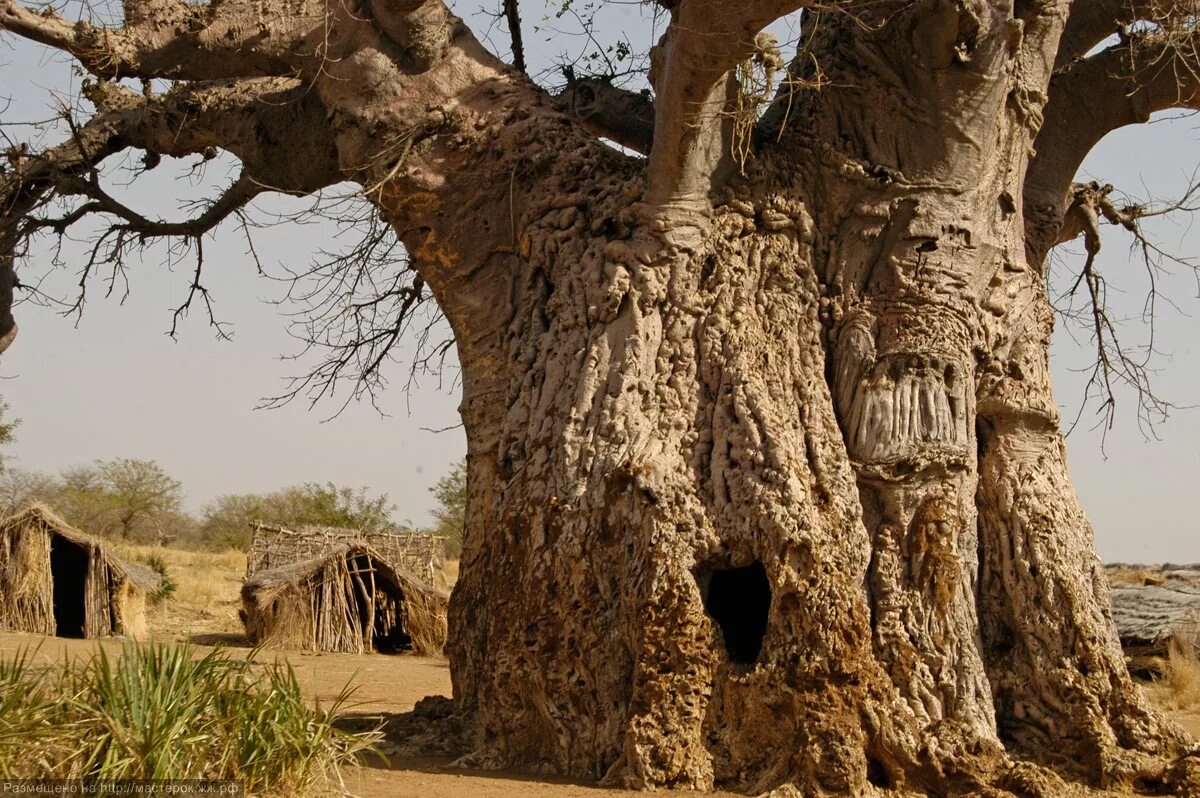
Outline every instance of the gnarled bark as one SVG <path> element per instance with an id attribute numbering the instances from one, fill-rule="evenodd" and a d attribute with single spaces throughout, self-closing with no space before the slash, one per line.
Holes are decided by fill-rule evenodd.
<path id="1" fill-rule="evenodd" d="M 9 267 L 28 224 L 67 227 L 74 219 L 36 220 L 43 198 L 77 191 L 145 234 L 205 231 L 264 186 L 306 192 L 342 179 L 358 182 L 397 234 L 453 327 L 463 370 L 470 492 L 467 537 L 450 616 L 455 729 L 464 733 L 467 762 L 601 779 L 610 784 L 826 794 L 1065 794 L 1057 773 L 1097 785 L 1129 785 L 1188 793 L 1187 739 L 1147 705 L 1124 670 L 1088 525 L 1070 488 L 1047 371 L 1049 324 L 1039 253 L 1062 225 L 1062 207 L 1031 198 L 1051 169 L 1030 154 L 1036 137 L 1052 153 L 1068 106 L 1053 97 L 1100 62 L 1088 58 L 1051 78 L 1064 49 L 1086 47 L 1102 27 L 1068 2 L 932 1 L 849 4 L 811 14 L 803 56 L 756 136 L 744 136 L 747 97 L 737 67 L 774 69 L 779 54 L 761 28 L 804 2 L 678 0 L 653 60 L 654 103 L 639 97 L 625 120 L 597 95 L 583 107 L 550 97 L 485 51 L 438 0 L 308 6 L 249 32 L 261 0 L 200 6 L 132 2 L 124 28 L 107 32 L 0 1 L 0 27 L 73 54 L 95 75 L 186 79 L 164 99 L 137 98 L 112 86 L 83 139 L 101 131 L 102 147 L 75 143 L 1 176 L 0 267 Z M 162 228 L 76 181 L 108 155 L 132 145 L 162 154 L 225 145 L 243 159 L 246 177 L 196 221 Z M 273 147 L 281 120 L 305 126 L 301 160 Z M 595 137 L 609 134 L 649 154 L 646 162 L 611 150 Z M 286 112 L 254 104 L 255 89 L 287 93 Z"/>

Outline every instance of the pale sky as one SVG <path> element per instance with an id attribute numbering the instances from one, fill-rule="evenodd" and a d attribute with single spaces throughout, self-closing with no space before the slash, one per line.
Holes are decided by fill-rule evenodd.
<path id="1" fill-rule="evenodd" d="M 452 368 L 441 384 L 429 377 L 406 393 L 407 368 L 402 362 L 391 366 L 391 386 L 379 399 L 384 417 L 368 404 L 351 404 L 336 420 L 324 421 L 338 406 L 293 404 L 281 410 L 254 410 L 262 397 L 277 394 L 299 365 L 278 359 L 297 350 L 280 309 L 264 300 L 279 296 L 282 287 L 257 276 L 243 239 L 231 226 L 206 242 L 207 280 L 220 318 L 234 330 L 233 341 L 215 341 L 202 313 L 192 313 L 175 342 L 164 334 L 191 278 L 187 262 L 170 273 L 156 253 L 131 271 L 131 293 L 123 305 L 96 284 L 79 326 L 29 302 L 16 308 L 21 334 L 0 363 L 0 393 L 23 423 L 9 454 L 17 467 L 52 471 L 97 459 L 124 457 L 154 459 L 184 484 L 192 511 L 220 494 L 262 492 L 305 481 L 328 481 L 386 492 L 399 507 L 395 519 L 425 524 L 432 504 L 428 489 L 466 450 L 461 429 L 433 432 L 457 424 L 459 393 Z M 1073 475 L 1105 561 L 1200 562 L 1200 526 L 1194 504 L 1200 473 L 1200 410 L 1184 407 L 1200 404 L 1200 303 L 1195 276 L 1178 265 L 1159 287 L 1179 308 L 1161 302 L 1156 333 L 1155 384 L 1159 393 L 1181 407 L 1149 437 L 1139 428 L 1134 399 L 1124 394 L 1103 449 L 1089 413 L 1067 441 Z M 1108 182 L 1137 197 L 1181 195 L 1200 162 L 1195 116 L 1121 130 L 1105 139 L 1085 164 L 1083 177 Z M 0 121 L 31 121 L 52 116 L 52 92 L 68 95 L 75 82 L 65 61 L 43 58 L 44 50 L 0 37 L 0 98 Z M 1146 282 L 1126 234 L 1108 228 L 1099 263 L 1131 343 L 1146 341 L 1140 317 Z M 228 162 L 209 167 L 207 182 L 194 186 L 167 167 L 152 172 L 123 195 L 135 206 L 170 219 L 183 218 L 182 200 L 206 197 L 228 178 Z M 256 234 L 255 247 L 270 269 L 281 263 L 303 266 L 321 249 L 337 249 L 336 229 L 326 225 L 279 226 Z M 1091 346 L 1086 331 L 1069 331 L 1060 320 L 1052 352 L 1057 397 L 1067 420 L 1076 416 Z M 587 41 L 545 30 L 570 23 L 542 20 L 536 2 L 524 8 L 528 60 L 534 70 L 549 67 L 560 53 L 578 54 Z M 1200 254 L 1200 233 L 1187 216 L 1156 220 L 1146 228 L 1165 249 L 1188 258 Z M 629 31 L 635 47 L 654 36 L 635 4 L 614 5 L 598 29 L 602 32 Z M 64 293 L 76 278 L 68 271 L 52 275 L 44 287 Z M 460 2 L 457 11 L 479 33 L 491 23 Z M 296 209 L 296 201 L 268 198 L 255 205 L 265 211 Z M 1064 269 L 1081 265 L 1078 244 L 1063 262 Z"/>

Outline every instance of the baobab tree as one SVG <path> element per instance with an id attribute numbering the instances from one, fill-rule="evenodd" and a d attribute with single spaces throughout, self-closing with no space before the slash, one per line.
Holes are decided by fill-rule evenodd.
<path id="1" fill-rule="evenodd" d="M 1089 526 L 1070 483 L 1048 369 L 1047 255 L 1054 245 L 1084 234 L 1091 253 L 1101 217 L 1136 225 L 1137 209 L 1116 209 L 1104 187 L 1072 183 L 1084 155 L 1110 130 L 1200 102 L 1194 0 L 741 0 L 658 0 L 665 31 L 651 53 L 647 95 L 580 78 L 556 97 L 525 76 L 518 39 L 512 66 L 487 51 L 441 0 L 124 0 L 121 23 L 103 26 L 0 0 L 0 29 L 71 55 L 91 78 L 81 90 L 95 110 L 43 153 L 14 147 L 1 181 L 0 252 L 9 286 L 30 235 L 61 232 L 93 214 L 111 219 L 82 271 L 113 267 L 139 242 L 169 236 L 195 242 L 264 191 L 307 195 L 344 180 L 357 184 L 408 253 L 406 282 L 382 282 L 377 300 L 400 310 L 347 343 L 370 371 L 427 290 L 451 325 L 463 374 L 462 417 L 468 441 L 468 526 L 448 650 L 467 763 L 568 774 L 631 787 L 793 789 L 799 794 L 1067 795 L 1063 781 L 1193 795 L 1200 778 L 1187 735 L 1152 708 L 1127 676 Z M 240 178 L 192 220 L 165 223 L 120 203 L 99 180 L 102 161 L 132 148 L 146 160 L 225 150 L 241 161 Z M 799 13 L 800 47 L 788 60 L 764 28 Z M 186 304 L 206 300 L 201 257 Z M 360 322 L 366 302 L 342 309 Z M 1080 279 L 1096 285 L 1090 258 Z"/>

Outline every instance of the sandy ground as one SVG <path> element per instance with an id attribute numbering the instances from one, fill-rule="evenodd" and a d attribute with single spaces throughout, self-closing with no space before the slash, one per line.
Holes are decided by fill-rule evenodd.
<path id="1" fill-rule="evenodd" d="M 189 640 L 200 652 L 221 644 L 235 657 L 251 653 L 243 641 L 237 611 L 240 604 L 238 594 L 245 568 L 244 556 L 234 551 L 217 555 L 169 549 L 131 547 L 127 555 L 136 560 L 151 552 L 166 561 L 179 587 L 173 600 L 147 613 L 152 638 L 167 641 Z M 325 706 L 348 684 L 355 686 L 350 712 L 366 714 L 405 713 L 423 696 L 451 694 L 448 666 L 444 660 L 408 656 L 280 653 L 260 652 L 259 657 L 287 657 L 308 697 Z M 345 775 L 349 792 L 362 798 L 493 798 L 629 798 L 630 792 L 604 789 L 572 781 L 504 772 L 484 772 L 449 769 L 449 758 L 406 758 L 348 769 Z M 117 654 L 124 643 L 114 640 L 92 641 L 59 639 L 0 631 L 0 657 L 9 657 L 21 649 L 37 648 L 37 658 L 49 662 L 88 656 L 100 647 Z M 1200 712 L 1174 715 L 1195 736 L 1200 740 Z"/>
<path id="2" fill-rule="evenodd" d="M 631 792 L 601 789 L 573 781 L 502 772 L 478 772 L 448 769 L 449 758 L 409 758 L 348 769 L 345 782 L 350 793 L 365 798 L 518 798 L 523 796 L 555 798 L 629 798 Z M 349 682 L 355 686 L 353 713 L 397 713 L 411 710 L 416 701 L 427 695 L 450 695 L 450 678 L 446 661 L 410 656 L 287 653 L 286 659 L 291 663 L 307 696 L 327 705 Z M 101 646 L 111 654 L 119 653 L 124 643 L 114 640 L 70 640 L 0 631 L 0 657 L 10 657 L 20 649 L 36 649 L 36 658 L 47 663 L 88 656 Z M 247 647 L 234 645 L 227 648 L 234 656 L 250 654 Z M 264 651 L 259 656 L 286 656 Z M 208 650 L 208 646 L 196 646 L 198 651 Z M 726 797 L 730 793 L 711 793 Z"/>
<path id="3" fill-rule="evenodd" d="M 1175 718 L 1191 735 L 1200 741 L 1200 714 L 1182 713 L 1176 713 Z"/>
<path id="4" fill-rule="evenodd" d="M 362 798 L 534 798 L 629 798 L 629 792 L 602 789 L 579 782 L 504 772 L 481 772 L 450 769 L 447 758 L 408 758 L 349 769 L 346 774 L 346 786 L 351 793 Z M 367 714 L 410 711 L 417 700 L 428 695 L 450 695 L 450 680 L 447 664 L 441 660 L 402 655 L 286 654 L 263 653 L 259 656 L 284 656 L 293 666 L 308 697 L 327 705 L 349 682 L 356 686 L 353 711 Z M 118 654 L 123 644 L 114 640 L 95 641 L 69 640 L 0 631 L 0 657 L 9 657 L 19 650 L 36 648 L 36 658 L 46 662 L 60 661 L 89 655 L 99 647 Z M 1176 718 L 1200 739 L 1200 714 L 1176 714 Z M 234 645 L 227 649 L 235 656 L 250 654 L 247 647 Z M 728 793 L 711 793 L 717 796 L 732 796 Z"/>

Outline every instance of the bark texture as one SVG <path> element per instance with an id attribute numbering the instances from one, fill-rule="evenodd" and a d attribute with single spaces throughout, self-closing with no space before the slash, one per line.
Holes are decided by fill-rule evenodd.
<path id="1" fill-rule="evenodd" d="M 1125 670 L 1090 529 L 1071 487 L 1047 366 L 1051 323 L 1042 258 L 1069 227 L 1071 120 L 1086 73 L 1129 62 L 1130 43 L 1087 57 L 1113 20 L 1130 25 L 1157 7 L 1103 2 L 967 0 L 835 4 L 804 14 L 806 47 L 760 124 L 738 77 L 759 69 L 776 86 L 780 53 L 761 28 L 804 2 L 678 0 L 652 62 L 653 99 L 582 80 L 554 99 L 489 54 L 438 0 L 373 0 L 358 7 L 301 2 L 284 17 L 268 14 L 251 44 L 245 22 L 272 7 L 264 0 L 196 6 L 153 0 L 131 4 L 121 30 L 102 32 L 1 1 L 0 27 L 69 52 L 96 76 L 182 80 L 164 96 L 136 97 L 108 82 L 93 92 L 98 111 L 76 140 L 0 174 L 0 265 L 8 269 L 45 196 L 78 194 L 146 236 L 172 233 L 112 204 L 86 177 L 105 156 L 130 146 L 171 154 L 224 145 L 243 158 L 246 177 L 184 234 L 205 230 L 264 186 L 302 193 L 346 179 L 358 182 L 396 231 L 454 329 L 463 375 L 462 413 L 468 440 L 469 527 L 449 619 L 454 711 L 445 711 L 472 765 L 563 774 L 628 787 L 722 788 L 796 795 L 1066 795 L 1119 787 L 1192 795 L 1200 783 L 1186 735 L 1150 708 Z M 1194 87 L 1179 79 L 1176 93 L 1127 71 L 1155 107 L 1194 102 Z M 1132 116 L 1119 108 L 1089 117 L 1083 149 Z M 648 154 L 645 160 L 609 149 L 599 134 Z"/>

